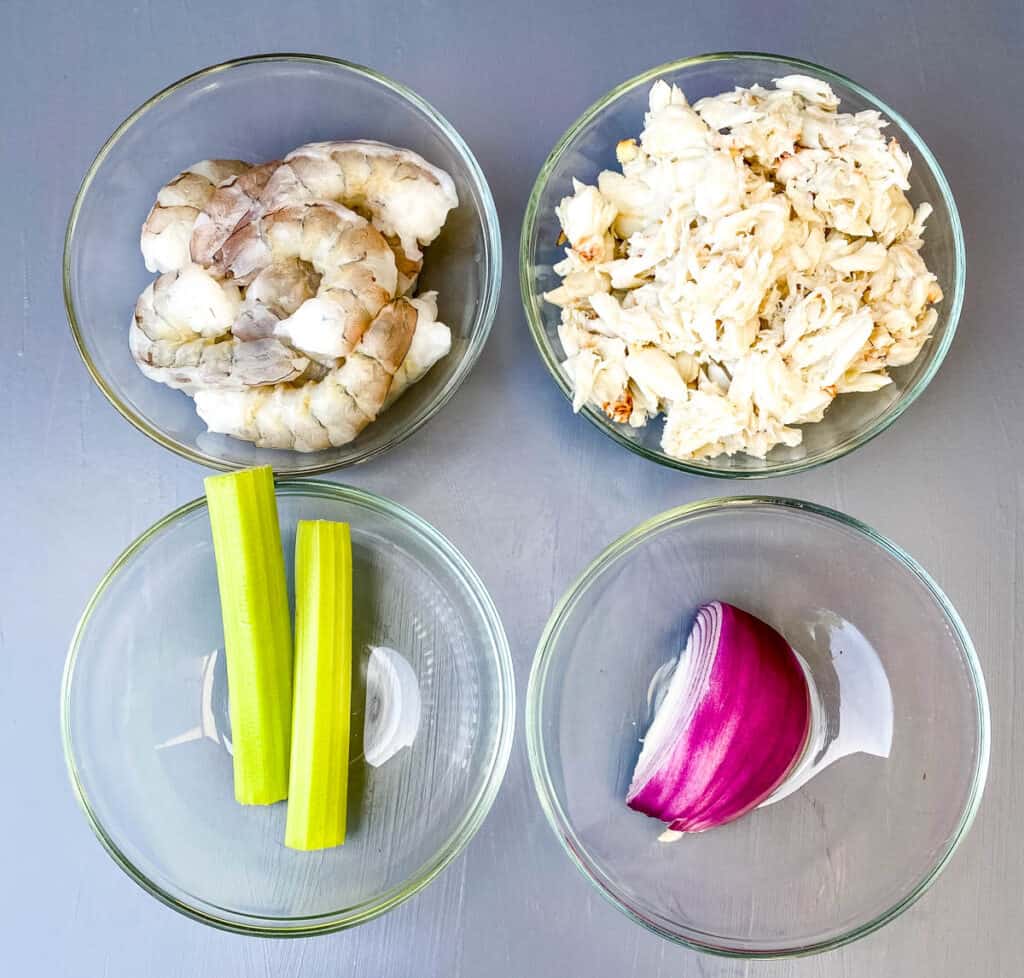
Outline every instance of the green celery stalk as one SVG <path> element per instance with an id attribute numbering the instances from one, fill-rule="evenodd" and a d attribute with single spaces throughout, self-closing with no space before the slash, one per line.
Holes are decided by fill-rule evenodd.
<path id="1" fill-rule="evenodd" d="M 317 850 L 341 845 L 345 842 L 351 706 L 352 637 L 352 556 L 349 524 L 324 521 L 300 521 L 297 527 L 295 561 L 296 605 L 295 638 L 295 673 L 289 792 L 285 846 L 300 850 Z"/>
<path id="2" fill-rule="evenodd" d="M 292 696 L 292 648 L 289 609 L 272 469 L 266 466 L 204 479 L 213 538 L 223 622 L 233 753 L 235 800 L 244 805 L 268 805 L 287 798 Z"/>

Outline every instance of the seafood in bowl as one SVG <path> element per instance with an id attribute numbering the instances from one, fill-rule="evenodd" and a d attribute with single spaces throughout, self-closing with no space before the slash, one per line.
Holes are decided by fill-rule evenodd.
<path id="1" fill-rule="evenodd" d="M 278 161 L 254 166 L 238 160 L 207 160 L 187 168 L 162 189 L 142 229 L 141 248 L 149 271 L 161 273 L 139 296 L 128 340 L 133 358 L 147 377 L 190 395 L 208 429 L 268 448 L 313 452 L 347 444 L 451 349 L 451 330 L 437 319 L 437 293 L 414 294 L 426 247 L 435 240 L 458 199 L 452 177 L 411 151 L 372 141 L 307 143 Z"/>
<path id="2" fill-rule="evenodd" d="M 755 84 L 688 103 L 681 89 L 660 80 L 651 88 L 643 135 L 615 147 L 621 172 L 606 170 L 589 186 L 577 181 L 556 210 L 568 248 L 554 270 L 563 281 L 543 297 L 561 308 L 562 365 L 572 387 L 576 411 L 590 403 L 613 421 L 642 429 L 654 416 L 666 415 L 661 451 L 672 459 L 699 460 L 739 454 L 763 459 L 775 446 L 798 446 L 805 435 L 799 426 L 819 421 L 838 394 L 876 391 L 892 383 L 889 370 L 915 361 L 936 326 L 942 290 L 920 254 L 931 205 L 913 206 L 907 198 L 911 158 L 895 140 L 883 137 L 886 122 L 879 111 L 839 112 L 839 100 L 826 80 L 788 74 L 769 88 Z"/>

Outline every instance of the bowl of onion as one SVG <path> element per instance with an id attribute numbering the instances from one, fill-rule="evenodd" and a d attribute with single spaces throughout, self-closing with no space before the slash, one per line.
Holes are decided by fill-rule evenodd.
<path id="1" fill-rule="evenodd" d="M 980 803 L 989 759 L 989 713 L 984 681 L 970 637 L 952 605 L 922 567 L 887 539 L 850 517 L 814 504 L 780 498 L 740 497 L 705 501 L 669 511 L 635 528 L 600 554 L 558 603 L 543 633 L 530 676 L 526 727 L 531 770 L 547 818 L 573 862 L 602 895 L 640 925 L 670 940 L 706 952 L 739 957 L 781 957 L 826 951 L 866 935 L 901 914 L 933 883 L 967 833 Z"/>
<path id="2" fill-rule="evenodd" d="M 120 556 L 99 584 L 73 636 L 64 674 L 61 717 L 66 761 L 74 792 L 91 827 L 114 861 L 149 894 L 194 920 L 237 933 L 281 937 L 321 934 L 361 924 L 405 901 L 435 878 L 467 845 L 491 807 L 507 765 L 513 733 L 514 689 L 510 651 L 497 613 L 480 579 L 449 541 L 412 512 L 373 494 L 324 482 L 293 480 L 274 487 L 266 467 L 210 477 L 206 496 L 183 505 L 147 530 Z"/>

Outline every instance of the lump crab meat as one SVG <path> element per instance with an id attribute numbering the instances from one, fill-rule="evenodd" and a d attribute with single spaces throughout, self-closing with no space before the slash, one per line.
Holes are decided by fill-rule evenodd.
<path id="1" fill-rule="evenodd" d="M 640 427 L 659 414 L 666 416 L 662 448 L 674 458 L 697 459 L 741 452 L 762 458 L 777 445 L 796 447 L 803 437 L 799 425 L 817 422 L 838 394 L 875 391 L 891 382 L 889 370 L 915 360 L 935 325 L 942 292 L 920 254 L 930 205 L 912 206 L 908 199 L 910 158 L 894 140 L 883 137 L 885 122 L 876 111 L 845 114 L 827 83 L 798 75 L 777 79 L 773 88 L 740 88 L 690 105 L 680 89 L 660 81 L 652 87 L 642 135 L 617 144 L 618 171 L 603 171 L 593 186 L 574 180 L 573 192 L 555 209 L 567 241 L 564 259 L 553 268 L 563 281 L 544 298 L 561 308 L 560 334 L 576 410 L 590 403 L 616 421 Z"/>

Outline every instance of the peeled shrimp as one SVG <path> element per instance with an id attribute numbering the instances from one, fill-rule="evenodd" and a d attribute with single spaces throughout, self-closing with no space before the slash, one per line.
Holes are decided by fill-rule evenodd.
<path id="1" fill-rule="evenodd" d="M 458 198 L 452 178 L 410 151 L 373 141 L 308 143 L 281 160 L 255 166 L 239 161 L 204 161 L 183 172 L 162 189 L 142 231 L 141 245 L 148 269 L 163 273 L 139 296 L 130 332 L 130 349 L 144 375 L 191 395 L 209 428 L 265 447 L 311 451 L 347 444 L 451 349 L 451 330 L 437 319 L 436 293 L 408 299 L 422 267 L 423 248 L 435 240 Z"/>
<path id="2" fill-rule="evenodd" d="M 458 196 L 451 177 L 412 151 L 373 141 L 332 141 L 304 145 L 289 153 L 271 175 L 261 195 L 262 206 L 269 211 L 283 206 L 315 200 L 332 200 L 364 215 L 384 236 L 395 253 L 399 279 L 399 294 L 405 294 L 412 289 L 422 265 L 422 247 L 431 244 L 441 231 L 449 211 L 458 205 Z"/>
<path id="3" fill-rule="evenodd" d="M 210 430 L 255 443 L 257 447 L 313 452 L 350 443 L 382 411 L 397 372 L 408 354 L 417 327 L 418 311 L 410 301 L 400 298 L 384 307 L 365 331 L 355 349 L 342 365 L 328 372 L 322 379 L 295 386 L 285 385 L 241 391 L 205 389 L 195 391 L 196 410 Z"/>
<path id="4" fill-rule="evenodd" d="M 180 270 L 163 274 L 147 287 L 138 300 L 129 335 L 130 350 L 143 373 L 152 379 L 190 394 L 202 389 L 240 390 L 251 386 L 282 383 L 300 378 L 310 362 L 274 338 L 258 338 L 246 343 L 229 335 L 242 309 L 242 295 L 234 284 L 221 282 L 200 266 L 191 263 Z"/>
<path id="5" fill-rule="evenodd" d="M 304 301 L 274 327 L 274 334 L 314 360 L 330 367 L 351 353 L 374 317 L 396 296 L 397 270 L 394 255 L 378 230 L 354 212 L 335 203 L 319 202 L 286 207 L 258 216 L 244 224 L 225 242 L 220 251 L 224 272 L 233 282 L 250 283 L 247 295 L 272 263 L 300 260 L 308 264 L 320 281 L 315 296 Z"/>
<path id="6" fill-rule="evenodd" d="M 184 170 L 159 191 L 157 200 L 142 227 L 140 245 L 148 271 L 165 273 L 180 270 L 190 263 L 190 244 L 195 222 L 206 206 L 219 184 L 248 170 L 249 164 L 238 160 L 204 160 Z"/>

